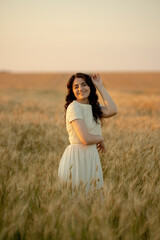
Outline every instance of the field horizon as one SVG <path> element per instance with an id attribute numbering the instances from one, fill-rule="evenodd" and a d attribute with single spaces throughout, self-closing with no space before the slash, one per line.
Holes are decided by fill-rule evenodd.
<path id="1" fill-rule="evenodd" d="M 159 92 L 160 86 L 160 72 L 109 72 L 103 73 L 105 72 L 99 72 L 104 83 L 109 89 L 126 90 L 142 90 Z M 0 71 L 0 89 L 7 89 L 7 87 L 15 87 L 19 88 L 23 87 L 30 88 L 28 87 L 35 88 L 33 87 L 41 88 L 45 88 L 49 87 L 52 88 L 56 86 L 58 88 L 60 84 L 61 85 L 61 89 L 65 89 L 67 80 L 71 77 L 72 74 L 75 74 L 75 72 L 65 73 L 9 73 L 1 73 Z"/>

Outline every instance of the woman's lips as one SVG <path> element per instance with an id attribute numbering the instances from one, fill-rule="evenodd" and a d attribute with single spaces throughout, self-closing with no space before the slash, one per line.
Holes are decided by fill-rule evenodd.
<path id="1" fill-rule="evenodd" d="M 85 94 L 86 92 L 87 91 L 79 93 L 81 95 Z"/>

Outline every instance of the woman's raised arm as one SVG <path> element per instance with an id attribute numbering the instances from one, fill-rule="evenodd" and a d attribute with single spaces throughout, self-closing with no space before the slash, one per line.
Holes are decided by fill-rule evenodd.
<path id="1" fill-rule="evenodd" d="M 99 92 L 103 100 L 104 104 L 104 106 L 101 106 L 101 110 L 103 114 L 102 116 L 103 118 L 107 118 L 111 117 L 116 114 L 118 113 L 117 107 L 115 103 L 109 94 L 106 90 L 104 86 L 101 78 L 98 72 L 97 74 L 93 74 L 91 77 L 93 82 L 95 86 Z"/>

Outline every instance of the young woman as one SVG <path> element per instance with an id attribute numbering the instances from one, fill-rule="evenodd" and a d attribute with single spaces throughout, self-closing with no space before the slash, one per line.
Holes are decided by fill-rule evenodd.
<path id="1" fill-rule="evenodd" d="M 85 185 L 86 191 L 95 189 L 103 188 L 103 176 L 101 164 L 98 152 L 105 152 L 106 150 L 104 140 L 101 133 L 101 124 L 102 118 L 108 118 L 113 116 L 118 113 L 115 103 L 107 92 L 103 85 L 103 83 L 99 73 L 91 75 L 89 75 L 82 73 L 77 73 L 74 75 L 72 75 L 67 84 L 68 92 L 66 99 L 65 110 L 66 124 L 66 128 L 68 132 L 69 136 L 70 145 L 66 148 L 63 154 L 59 164 L 58 175 L 61 182 L 67 182 L 71 177 L 72 183 L 72 189 L 77 186 L 82 182 Z M 105 106 L 100 105 L 98 101 L 98 96 L 96 93 L 96 88 L 102 97 Z"/>

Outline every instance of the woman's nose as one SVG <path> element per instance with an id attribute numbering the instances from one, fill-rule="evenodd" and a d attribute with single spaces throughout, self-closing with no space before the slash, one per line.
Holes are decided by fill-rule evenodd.
<path id="1" fill-rule="evenodd" d="M 82 90 L 83 88 L 80 84 L 79 86 L 79 90 Z"/>

